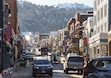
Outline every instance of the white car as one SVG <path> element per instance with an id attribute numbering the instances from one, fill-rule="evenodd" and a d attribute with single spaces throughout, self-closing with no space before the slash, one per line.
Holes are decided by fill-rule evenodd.
<path id="1" fill-rule="evenodd" d="M 30 52 L 27 52 L 25 56 L 25 59 L 32 60 L 34 56 L 34 53 Z"/>

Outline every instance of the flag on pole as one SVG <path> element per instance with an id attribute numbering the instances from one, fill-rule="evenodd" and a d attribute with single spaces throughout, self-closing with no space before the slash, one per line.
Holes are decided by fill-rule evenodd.
<path id="1" fill-rule="evenodd" d="M 10 41 L 11 39 L 12 28 L 10 24 L 8 24 L 5 29 L 4 33 L 4 37 L 5 41 Z"/>

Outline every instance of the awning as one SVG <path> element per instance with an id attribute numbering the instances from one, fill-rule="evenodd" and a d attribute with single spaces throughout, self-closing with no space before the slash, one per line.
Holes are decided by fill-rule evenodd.
<path id="1" fill-rule="evenodd" d="M 79 49 L 79 47 L 77 46 L 71 46 L 67 49 L 74 50 L 78 51 Z"/>

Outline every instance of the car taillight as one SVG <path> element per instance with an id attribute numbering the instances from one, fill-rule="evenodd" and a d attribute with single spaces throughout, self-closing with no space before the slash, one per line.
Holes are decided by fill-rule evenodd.
<path id="1" fill-rule="evenodd" d="M 67 67 L 68 66 L 68 62 L 66 62 Z"/>
<path id="2" fill-rule="evenodd" d="M 84 71 L 88 70 L 88 68 L 89 67 L 85 66 L 83 68 Z"/>

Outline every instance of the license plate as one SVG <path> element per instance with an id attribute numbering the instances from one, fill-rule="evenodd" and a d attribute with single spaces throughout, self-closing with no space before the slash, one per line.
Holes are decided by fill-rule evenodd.
<path id="1" fill-rule="evenodd" d="M 79 67 L 74 67 L 74 69 L 77 69 Z"/>
<path id="2" fill-rule="evenodd" d="M 46 71 L 41 71 L 41 73 L 46 73 Z"/>

